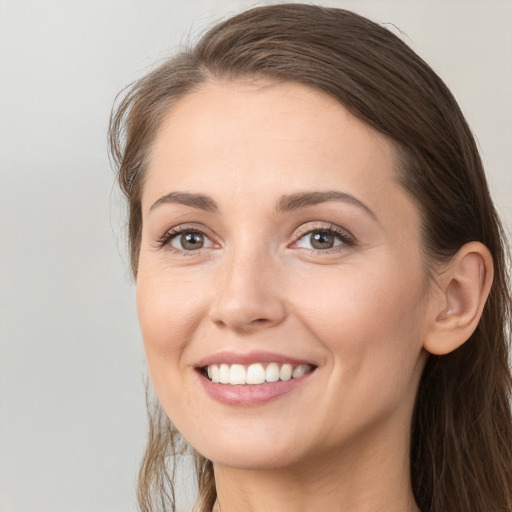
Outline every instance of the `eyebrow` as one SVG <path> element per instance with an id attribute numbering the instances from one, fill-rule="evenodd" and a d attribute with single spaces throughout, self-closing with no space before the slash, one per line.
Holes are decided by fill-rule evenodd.
<path id="1" fill-rule="evenodd" d="M 278 212 L 294 210 L 326 202 L 335 201 L 342 202 L 357 206 L 362 209 L 371 216 L 374 220 L 378 221 L 376 214 L 365 204 L 354 196 L 350 194 L 333 190 L 328 191 L 321 191 L 298 193 L 290 195 L 286 195 L 281 197 L 276 206 L 276 211 Z"/>
<path id="2" fill-rule="evenodd" d="M 327 202 L 334 201 L 342 202 L 357 206 L 370 215 L 374 220 L 378 221 L 376 214 L 365 204 L 354 196 L 350 194 L 333 190 L 323 191 L 304 192 L 281 196 L 276 205 L 275 209 L 277 213 L 287 211 L 291 211 Z M 150 210 L 151 211 L 161 204 L 181 204 L 206 211 L 215 213 L 219 212 L 219 208 L 214 200 L 206 195 L 194 193 L 182 192 L 172 192 L 161 197 L 151 205 Z"/>
<path id="3" fill-rule="evenodd" d="M 213 199 L 205 195 L 185 192 L 172 192 L 161 197 L 151 206 L 149 211 L 151 211 L 161 204 L 175 203 L 189 206 L 209 212 L 218 212 L 219 208 Z"/>

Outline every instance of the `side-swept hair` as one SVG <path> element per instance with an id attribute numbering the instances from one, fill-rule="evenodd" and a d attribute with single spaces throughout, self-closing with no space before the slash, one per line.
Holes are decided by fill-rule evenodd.
<path id="1" fill-rule="evenodd" d="M 506 244 L 501 225 L 490 197 L 482 165 L 473 136 L 452 94 L 432 69 L 401 40 L 385 28 L 350 11 L 300 4 L 284 4 L 254 8 L 213 26 L 191 49 L 181 52 L 132 86 L 112 114 L 110 130 L 111 153 L 118 169 L 119 183 L 129 202 L 129 231 L 132 270 L 136 277 L 141 234 L 141 192 L 150 148 L 161 120 L 175 102 L 213 78 L 228 79 L 261 78 L 302 83 L 336 98 L 355 116 L 394 141 L 400 157 L 400 180 L 421 211 L 423 248 L 427 269 L 452 257 L 463 244 L 476 240 L 486 245 L 492 254 L 496 276 L 479 325 L 469 340 L 454 352 L 443 356 L 429 356 L 419 387 L 411 429 L 411 480 L 415 499 L 422 512 L 512 512 L 512 424 L 510 404 L 511 378 L 508 360 L 512 302 L 508 277 Z M 139 479 L 139 502 L 142 512 L 153 512 L 174 509 L 172 478 L 166 460 L 184 448 L 177 432 L 158 407 L 151 415 L 149 440 Z M 212 463 L 196 453 L 199 496 L 195 511 L 210 512 L 216 497 Z"/>

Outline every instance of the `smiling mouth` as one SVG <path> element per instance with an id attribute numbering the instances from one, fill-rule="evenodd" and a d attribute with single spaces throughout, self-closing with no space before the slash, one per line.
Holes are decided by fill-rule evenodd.
<path id="1" fill-rule="evenodd" d="M 286 381 L 299 378 L 313 372 L 317 367 L 310 364 L 293 365 L 288 363 L 269 362 L 271 363 L 254 363 L 249 365 L 235 364 L 213 364 L 200 368 L 201 374 L 213 383 L 227 384 L 233 386 L 246 385 L 250 386 L 281 381 Z"/>

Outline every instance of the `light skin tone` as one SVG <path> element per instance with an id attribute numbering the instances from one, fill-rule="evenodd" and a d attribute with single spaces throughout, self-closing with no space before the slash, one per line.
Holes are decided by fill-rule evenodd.
<path id="1" fill-rule="evenodd" d="M 448 353 L 466 341 L 477 325 L 492 279 L 492 262 L 487 249 L 477 242 L 464 246 L 449 264 L 437 269 L 435 282 L 428 276 L 419 236 L 421 219 L 414 201 L 398 182 L 394 143 L 352 116 L 342 105 L 328 96 L 296 83 L 248 82 L 210 82 L 174 105 L 159 129 L 153 148 L 142 193 L 143 228 L 137 282 L 138 311 L 151 379 L 163 408 L 190 444 L 214 463 L 218 500 L 216 511 L 338 511 L 343 512 L 416 511 L 409 478 L 409 433 L 415 395 L 428 352 Z M 258 404 L 236 405 L 219 402 L 206 393 L 198 363 L 219 353 L 248 355 L 257 351 L 305 361 L 315 370 L 289 392 Z"/>

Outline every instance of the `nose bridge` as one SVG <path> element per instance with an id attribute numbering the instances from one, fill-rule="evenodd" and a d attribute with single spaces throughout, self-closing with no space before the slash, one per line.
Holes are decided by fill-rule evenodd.
<path id="1" fill-rule="evenodd" d="M 251 240 L 242 240 L 239 244 L 235 244 L 227 251 L 219 273 L 219 283 L 214 303 L 212 307 L 212 321 L 237 330 L 253 329 L 257 326 L 267 326 L 275 325 L 281 322 L 285 314 L 284 304 L 279 289 L 279 264 L 271 253 L 268 244 Z"/>

